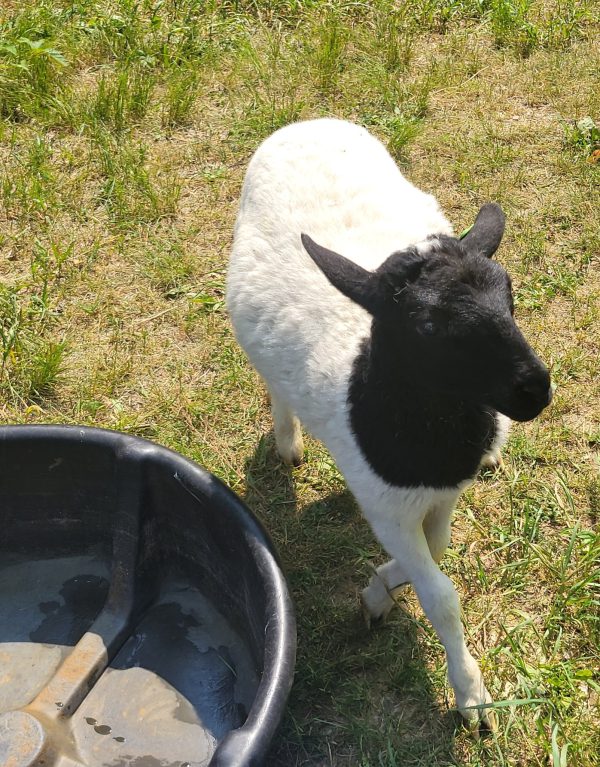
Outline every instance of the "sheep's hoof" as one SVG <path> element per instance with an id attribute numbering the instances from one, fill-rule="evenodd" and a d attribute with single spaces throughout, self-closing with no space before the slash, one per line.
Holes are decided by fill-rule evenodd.
<path id="1" fill-rule="evenodd" d="M 361 612 L 366 627 L 369 631 L 373 628 L 385 624 L 388 616 L 391 611 L 391 607 L 377 615 L 373 615 L 365 604 L 361 596 Z"/>
<path id="2" fill-rule="evenodd" d="M 361 593 L 360 603 L 361 609 L 361 613 L 367 630 L 371 630 L 373 618 L 369 610 L 364 601 L 362 594 Z"/>
<path id="3" fill-rule="evenodd" d="M 504 469 L 504 462 L 501 454 L 499 450 L 488 454 L 482 459 L 481 464 L 481 468 L 490 470 L 495 471 Z"/>
<path id="4" fill-rule="evenodd" d="M 288 466 L 299 467 L 303 463 L 304 459 L 303 452 L 301 453 L 293 453 L 288 456 L 280 456 L 284 464 Z"/>
<path id="5" fill-rule="evenodd" d="M 304 447 L 302 438 L 300 438 L 295 440 L 287 449 L 281 449 L 279 445 L 277 446 L 279 455 L 282 461 L 287 465 L 298 467 L 303 463 L 304 457 Z"/>
<path id="6" fill-rule="evenodd" d="M 381 591 L 372 584 L 363 590 L 360 596 L 361 610 L 367 629 L 370 629 L 374 623 L 384 623 L 392 609 L 396 603 L 396 597 L 399 595 L 406 584 L 402 584 L 388 591 L 380 580 L 379 582 L 385 591 Z"/>
<path id="7" fill-rule="evenodd" d="M 460 710 L 463 717 L 465 726 L 473 739 L 478 740 L 482 734 L 497 732 L 498 724 L 496 713 L 493 707 L 493 701 L 488 691 L 484 687 L 484 700 L 475 707 L 470 707 L 466 706 Z"/>
<path id="8" fill-rule="evenodd" d="M 371 629 L 375 623 L 384 623 L 389 613 L 394 606 L 394 602 L 390 599 L 385 602 L 379 600 L 374 601 L 368 587 L 361 594 L 360 598 L 362 615 L 367 629 Z"/>
<path id="9" fill-rule="evenodd" d="M 470 736 L 475 740 L 479 740 L 481 736 L 488 734 L 497 732 L 498 728 L 498 722 L 496 714 L 492 709 L 488 709 L 482 714 L 480 718 L 474 719 L 466 719 L 464 720 Z"/>
<path id="10" fill-rule="evenodd" d="M 498 731 L 498 721 L 497 716 L 494 710 L 492 709 L 487 711 L 486 716 L 482 719 L 482 723 L 487 731 L 494 733 Z"/>

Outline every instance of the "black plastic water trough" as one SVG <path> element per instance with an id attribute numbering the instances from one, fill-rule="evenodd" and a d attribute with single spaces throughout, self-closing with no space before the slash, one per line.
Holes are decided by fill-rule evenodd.
<path id="1" fill-rule="evenodd" d="M 209 473 L 174 452 L 137 438 L 93 428 L 50 426 L 0 427 L 0 766 L 13 767 L 259 767 L 264 758 L 284 710 L 293 675 L 296 639 L 293 609 L 275 551 L 263 529 L 236 495 Z"/>

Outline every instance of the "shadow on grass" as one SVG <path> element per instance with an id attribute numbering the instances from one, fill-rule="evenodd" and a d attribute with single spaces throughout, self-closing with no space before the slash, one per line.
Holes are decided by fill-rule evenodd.
<path id="1" fill-rule="evenodd" d="M 298 629 L 298 650 L 295 680 L 284 721 L 265 767 L 395 767 L 400 764 L 439 767 L 457 763 L 453 757 L 456 716 L 438 706 L 426 667 L 426 642 L 418 640 L 424 629 L 407 611 L 396 609 L 386 624 L 368 631 L 359 610 L 358 591 L 367 577 L 366 552 L 375 550 L 373 536 L 349 491 L 332 493 L 299 509 L 292 470 L 282 465 L 275 452 L 272 434 L 261 439 L 246 467 L 247 490 L 245 500 L 266 525 L 280 553 L 296 608 Z"/>

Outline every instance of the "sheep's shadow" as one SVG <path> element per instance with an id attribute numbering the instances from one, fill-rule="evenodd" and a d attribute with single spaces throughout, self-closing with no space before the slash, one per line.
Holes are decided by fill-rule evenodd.
<path id="1" fill-rule="evenodd" d="M 419 640 L 420 624 L 407 610 L 395 609 L 386 624 L 368 631 L 359 608 L 358 591 L 368 578 L 370 556 L 379 550 L 349 491 L 343 490 L 300 506 L 297 499 L 296 483 L 304 496 L 314 494 L 301 475 L 282 464 L 276 454 L 272 434 L 262 438 L 246 467 L 246 502 L 264 522 L 279 551 L 296 607 L 298 630 L 298 650 L 295 680 L 284 722 L 265 767 L 292 767 L 296 765 L 351 765 L 361 763 L 362 744 L 376 739 L 383 752 L 390 748 L 391 752 L 432 766 L 453 763 L 454 733 L 461 717 L 438 706 L 425 662 L 426 643 Z"/>

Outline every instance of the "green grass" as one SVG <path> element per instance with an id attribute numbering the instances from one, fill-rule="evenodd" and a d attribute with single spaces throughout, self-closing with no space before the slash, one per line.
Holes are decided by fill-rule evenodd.
<path id="1" fill-rule="evenodd" d="M 504 765 L 597 767 L 599 760 L 598 712 L 600 696 L 598 416 L 599 278 L 600 19 L 596 0 L 366 0 L 108 1 L 7 0 L 0 13 L 0 417 L 3 423 L 60 422 L 100 425 L 150 437 L 202 463 L 239 492 L 266 524 L 281 553 L 297 608 L 299 644 L 296 682 L 268 767 L 428 767 Z M 469 641 L 499 708 L 499 734 L 476 742 L 463 732 L 445 676 L 444 653 L 409 589 L 386 624 L 368 632 L 359 615 L 357 594 L 383 556 L 326 450 L 308 438 L 305 464 L 289 473 L 274 454 L 266 393 L 234 340 L 223 303 L 226 264 L 245 166 L 258 143 L 278 127 L 294 120 L 331 114 L 361 122 L 382 139 L 413 182 L 437 196 L 458 232 L 468 227 L 482 202 L 497 199 L 507 212 L 508 228 L 499 256 L 514 278 L 518 322 L 551 368 L 558 387 L 553 406 L 532 424 L 515 426 L 505 453 L 505 472 L 484 474 L 459 502 L 451 547 L 442 564 L 460 591 Z"/>

